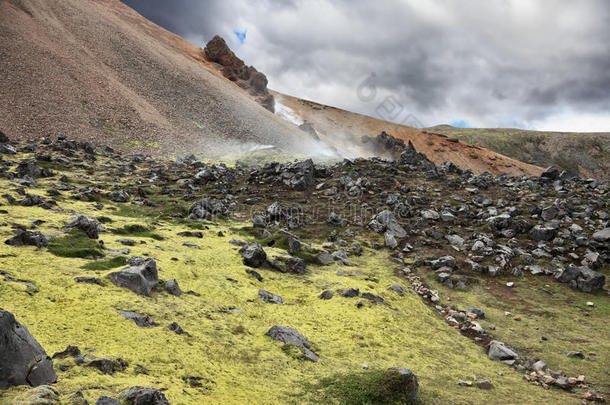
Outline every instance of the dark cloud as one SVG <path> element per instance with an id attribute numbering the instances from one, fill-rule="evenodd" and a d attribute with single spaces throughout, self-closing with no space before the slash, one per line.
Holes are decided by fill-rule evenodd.
<path id="1" fill-rule="evenodd" d="M 382 2 L 338 0 L 265 0 L 254 2 L 243 0 L 123 0 L 151 20 L 201 46 L 215 34 L 222 35 L 242 59 L 267 73 L 272 89 L 371 115 L 378 115 L 378 106 L 391 96 L 426 125 L 462 120 L 478 126 L 512 126 L 552 128 L 554 122 L 577 122 L 580 115 L 588 116 L 581 126 L 583 130 L 610 130 L 610 3 L 604 0 L 576 2 L 570 0 L 504 1 L 387 0 Z M 358 96 L 358 86 L 373 73 L 377 96 L 372 101 Z M 241 45 L 232 30 L 247 30 L 247 40 Z"/>

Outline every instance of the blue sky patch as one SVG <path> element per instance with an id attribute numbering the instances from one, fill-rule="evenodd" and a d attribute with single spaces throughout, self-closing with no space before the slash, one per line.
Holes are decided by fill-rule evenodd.
<path id="1" fill-rule="evenodd" d="M 241 44 L 243 44 L 244 43 L 246 38 L 247 30 L 242 31 L 234 30 L 233 31 L 233 32 L 240 43 Z"/>
<path id="2" fill-rule="evenodd" d="M 454 127 L 461 128 L 469 128 L 471 127 L 469 123 L 465 120 L 456 120 L 450 123 L 450 125 Z"/>

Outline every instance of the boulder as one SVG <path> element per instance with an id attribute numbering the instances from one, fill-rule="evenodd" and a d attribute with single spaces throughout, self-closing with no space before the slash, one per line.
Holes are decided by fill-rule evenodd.
<path id="1" fill-rule="evenodd" d="M 42 168 L 35 163 L 35 161 L 29 159 L 25 159 L 19 163 L 16 170 L 17 176 L 22 178 L 27 176 L 36 179 L 42 177 L 49 177 L 53 175 L 52 171 L 46 168 Z"/>
<path id="2" fill-rule="evenodd" d="M 98 357 L 88 354 L 81 357 L 76 358 L 77 363 L 81 364 L 85 367 L 91 367 L 96 369 L 100 371 L 101 373 L 111 375 L 115 372 L 119 372 L 124 370 L 129 364 L 123 360 L 119 358 L 114 360 L 108 358 Z"/>
<path id="3" fill-rule="evenodd" d="M 443 267 L 448 267 L 452 269 L 456 267 L 457 263 L 455 258 L 453 256 L 447 255 L 431 261 L 431 265 L 433 269 L 437 270 Z"/>
<path id="4" fill-rule="evenodd" d="M 403 227 L 399 224 L 391 210 L 385 210 L 374 216 L 368 226 L 374 231 L 378 233 L 382 233 L 386 232 L 392 235 L 397 238 L 404 238 L 407 234 Z"/>
<path id="5" fill-rule="evenodd" d="M 554 180 L 558 179 L 560 174 L 559 169 L 553 166 L 549 166 L 551 167 L 547 167 L 541 174 L 540 177 L 546 179 L 550 180 Z"/>
<path id="6" fill-rule="evenodd" d="M 270 336 L 274 340 L 289 344 L 292 344 L 301 349 L 307 359 L 314 362 L 318 362 L 319 356 L 309 349 L 314 344 L 311 342 L 295 329 L 290 327 L 275 325 L 266 332 L 266 335 Z"/>
<path id="7" fill-rule="evenodd" d="M 257 268 L 261 267 L 267 260 L 267 256 L 264 250 L 260 244 L 256 243 L 248 243 L 242 247 L 239 251 L 243 258 L 243 263 L 248 266 L 252 267 Z"/>
<path id="8" fill-rule="evenodd" d="M 519 359 L 518 354 L 508 347 L 502 342 L 494 340 L 492 340 L 489 345 L 488 356 L 490 359 L 498 361 L 515 360 Z"/>
<path id="9" fill-rule="evenodd" d="M 536 241 L 548 241 L 552 240 L 555 236 L 556 231 L 554 228 L 538 225 L 536 225 L 530 230 L 529 235 L 530 238 Z"/>
<path id="10" fill-rule="evenodd" d="M 485 319 L 485 311 L 481 309 L 477 308 L 469 308 L 466 312 L 467 315 L 471 314 L 475 315 L 475 318 L 480 319 Z"/>
<path id="11" fill-rule="evenodd" d="M 39 248 L 48 246 L 48 239 L 39 231 L 30 231 L 18 230 L 15 236 L 5 241 L 7 245 L 15 246 L 19 246 L 30 245 L 35 246 Z"/>
<path id="12" fill-rule="evenodd" d="M 151 258 L 145 260 L 140 264 L 131 266 L 116 272 L 111 273 L 107 276 L 115 285 L 129 289 L 135 292 L 149 297 L 152 290 L 158 282 L 158 273 L 155 260 Z"/>
<path id="13" fill-rule="evenodd" d="M 390 368 L 385 371 L 380 387 L 383 391 L 382 396 L 389 399 L 390 401 L 403 404 L 414 404 L 418 403 L 418 389 L 419 387 L 417 378 L 413 372 L 406 368 Z"/>
<path id="14" fill-rule="evenodd" d="M 15 148 L 11 145 L 7 143 L 4 143 L 0 144 L 0 154 L 16 154 L 17 152 Z"/>
<path id="15" fill-rule="evenodd" d="M 195 203 L 190 207 L 188 215 L 188 219 L 195 220 L 208 220 L 214 217 L 224 217 L 228 215 L 228 210 L 225 205 L 223 201 L 214 198 L 204 197 L 203 199 Z"/>
<path id="16" fill-rule="evenodd" d="M 607 243 L 605 242 L 610 242 L 610 227 L 608 227 L 594 233 L 593 235 L 593 239 L 598 242 Z"/>
<path id="17" fill-rule="evenodd" d="M 342 296 L 348 298 L 359 296 L 360 292 L 358 288 L 346 288 L 348 289 L 343 289 L 337 290 L 337 293 Z"/>
<path id="18" fill-rule="evenodd" d="M 29 332 L 26 327 L 17 322 L 13 314 L 6 311 L 0 310 L 0 389 L 5 389 L 11 386 L 20 385 L 26 385 L 37 386 L 56 382 L 56 376 L 51 358 Z"/>
<path id="19" fill-rule="evenodd" d="M 602 274 L 590 269 L 590 268 L 584 266 L 580 268 L 580 274 L 576 281 L 577 281 L 577 288 L 582 291 L 590 293 L 594 291 L 603 289 L 605 282 L 605 276 Z"/>
<path id="20" fill-rule="evenodd" d="M 270 292 L 262 289 L 259 289 L 258 294 L 261 299 L 267 303 L 278 304 L 278 305 L 283 303 L 283 301 L 281 297 Z"/>
<path id="21" fill-rule="evenodd" d="M 399 284 L 394 284 L 387 289 L 391 291 L 392 291 L 401 296 L 405 294 L 406 293 L 406 289 L 404 287 Z"/>
<path id="22" fill-rule="evenodd" d="M 392 250 L 398 247 L 398 243 L 396 239 L 392 233 L 388 232 L 387 231 L 384 235 L 384 242 L 385 246 Z"/>
<path id="23" fill-rule="evenodd" d="M 167 281 L 166 281 L 164 285 L 164 289 L 170 294 L 175 296 L 179 296 L 182 294 L 182 290 L 180 288 L 176 279 L 172 279 Z"/>
<path id="24" fill-rule="evenodd" d="M 306 160 L 292 163 L 284 165 L 284 169 L 281 175 L 283 182 L 294 190 L 303 191 L 315 184 L 315 177 L 314 179 L 315 168 L 312 159 L 308 159 Z"/>
<path id="25" fill-rule="evenodd" d="M 334 212 L 329 213 L 328 223 L 329 225 L 338 227 L 342 227 L 346 225 L 346 221 L 344 220 L 338 215 Z"/>
<path id="26" fill-rule="evenodd" d="M 568 283 L 584 292 L 590 292 L 604 288 L 605 280 L 605 276 L 585 266 L 578 267 L 574 266 L 569 267 L 564 269 L 555 276 L 556 280 L 563 283 Z"/>
<path id="27" fill-rule="evenodd" d="M 124 203 L 129 201 L 130 196 L 128 192 L 124 190 L 118 190 L 108 193 L 108 198 L 109 198 L 114 202 Z"/>
<path id="28" fill-rule="evenodd" d="M 86 233 L 89 238 L 94 239 L 98 239 L 100 233 L 105 231 L 104 227 L 95 220 L 81 214 L 78 214 L 72 218 L 71 222 L 66 225 L 67 228 L 76 228 L 81 230 Z"/>
<path id="29" fill-rule="evenodd" d="M 306 273 L 306 266 L 304 260 L 300 258 L 296 257 L 291 257 L 286 260 L 286 270 L 290 273 L 295 274 L 302 275 Z"/>
<path id="30" fill-rule="evenodd" d="M 334 295 L 334 291 L 330 290 L 325 290 L 317 297 L 320 299 L 328 300 L 331 299 Z"/>
<path id="31" fill-rule="evenodd" d="M 170 405 L 164 394 L 159 390 L 154 388 L 135 386 L 119 393 L 117 397 L 130 405 Z"/>

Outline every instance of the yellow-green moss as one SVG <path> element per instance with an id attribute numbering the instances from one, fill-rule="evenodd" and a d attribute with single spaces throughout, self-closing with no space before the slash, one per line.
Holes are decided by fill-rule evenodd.
<path id="1" fill-rule="evenodd" d="M 137 242 L 130 254 L 156 258 L 161 280 L 177 279 L 183 291 L 193 290 L 202 296 L 184 294 L 178 298 L 163 292 L 147 298 L 109 283 L 104 286 L 75 283 L 74 277 L 96 275 L 103 278 L 111 270 L 84 270 L 91 260 L 53 256 L 47 249 L 1 245 L 2 266 L 37 284 L 38 292 L 31 295 L 9 283 L 0 281 L 0 307 L 15 314 L 50 355 L 70 344 L 93 349 L 96 356 L 121 357 L 130 363 L 126 371 L 108 375 L 68 363 L 68 371 L 57 370 L 58 380 L 56 387 L 64 399 L 80 390 L 91 404 L 101 395 L 113 395 L 135 384 L 163 389 L 172 404 L 318 403 L 343 403 L 343 395 L 316 392 L 312 385 L 343 375 L 360 374 L 364 363 L 373 371 L 395 366 L 410 368 L 419 377 L 421 398 L 424 404 L 469 404 L 578 403 L 577 396 L 554 390 L 547 391 L 524 382 L 521 374 L 489 360 L 483 350 L 451 328 L 410 290 L 402 297 L 386 290 L 394 283 L 409 284 L 393 274 L 396 264 L 387 259 L 387 251 L 365 250 L 361 258 L 353 258 L 358 267 L 343 268 L 346 272 L 357 269 L 369 276 L 355 275 L 338 276 L 339 264 L 322 267 L 309 264 L 309 274 L 301 276 L 258 270 L 265 279 L 262 283 L 248 275 L 235 246 L 228 243 L 230 239 L 244 237 L 234 231 L 240 224 L 213 225 L 197 240 L 175 235 L 184 228 L 184 223 L 162 222 L 154 229 L 164 240 L 129 235 Z M 18 222 L 26 225 L 31 219 L 44 218 L 47 222 L 39 228 L 43 233 L 57 233 L 74 211 L 94 217 L 103 215 L 111 219 L 113 229 L 134 223 L 152 223 L 145 211 L 133 212 L 134 217 L 122 217 L 107 207 L 100 211 L 93 202 L 65 201 L 54 212 L 34 207 L 6 206 L 7 214 L 0 214 L 0 223 Z M 316 363 L 301 360 L 282 344 L 271 340 L 264 333 L 275 324 L 294 327 L 314 343 L 321 360 Z M 384 297 L 389 306 L 377 305 L 365 300 L 362 308 L 356 308 L 356 298 L 317 299 L 322 290 L 352 287 Z M 119 308 L 150 314 L 160 327 L 141 328 L 118 315 Z M 492 392 L 457 386 L 458 378 L 467 379 L 474 375 L 491 378 L 495 388 Z M 278 294 L 285 300 L 283 305 L 266 304 L 257 297 L 259 287 Z M 514 341 L 513 335 L 504 335 L 506 327 L 499 311 L 489 308 L 489 318 L 497 321 L 499 337 Z M 100 235 L 107 249 L 124 248 L 116 241 L 122 236 L 107 232 Z M 178 335 L 164 328 L 174 321 L 193 336 Z M 24 387 L 16 387 L 0 393 L 0 403 L 5 403 Z M 584 334 L 594 333 L 593 321 L 580 323 Z M 12 234 L 8 225 L 0 228 L 0 237 L 6 239 Z M 266 248 L 269 255 L 286 254 L 282 249 Z M 196 243 L 201 249 L 185 248 L 183 242 Z M 599 360 L 607 365 L 607 358 L 598 350 Z M 7 181 L 0 179 L 0 188 L 8 189 Z M 473 305 L 485 306 L 474 297 Z M 556 360 L 544 351 L 551 364 Z M 521 335 L 534 332 L 523 328 Z"/>

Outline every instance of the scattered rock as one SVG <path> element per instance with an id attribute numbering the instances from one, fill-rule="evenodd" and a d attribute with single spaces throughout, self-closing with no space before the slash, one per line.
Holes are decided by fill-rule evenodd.
<path id="1" fill-rule="evenodd" d="M 69 357 L 74 357 L 80 355 L 81 353 L 80 349 L 76 346 L 70 345 L 68 345 L 65 350 L 61 352 L 57 352 L 53 354 L 52 359 L 56 359 L 57 358 L 61 359 Z"/>
<path id="2" fill-rule="evenodd" d="M 4 242 L 8 245 L 15 246 L 23 246 L 28 245 L 35 246 L 39 248 L 48 246 L 48 239 L 39 231 L 33 231 L 17 230 L 16 235 Z"/>
<path id="3" fill-rule="evenodd" d="M 264 250 L 260 244 L 256 243 L 248 243 L 242 247 L 239 251 L 243 258 L 243 263 L 248 266 L 258 268 L 262 266 L 266 262 L 267 256 Z"/>
<path id="4" fill-rule="evenodd" d="M 141 314 L 136 312 L 130 311 L 119 310 L 119 314 L 126 319 L 134 321 L 138 327 L 151 327 L 159 325 L 153 320 L 153 318 L 148 315 Z"/>
<path id="5" fill-rule="evenodd" d="M 330 290 L 325 290 L 327 291 L 323 291 L 318 297 L 320 299 L 328 300 L 332 298 L 334 295 L 334 291 Z"/>
<path id="6" fill-rule="evenodd" d="M 130 405 L 170 405 L 164 394 L 159 390 L 154 388 L 135 386 L 119 393 L 118 398 L 125 401 Z"/>
<path id="7" fill-rule="evenodd" d="M 485 390 L 494 388 L 493 387 L 493 385 L 489 379 L 485 378 L 478 380 L 476 383 L 477 388 L 481 389 L 485 389 Z"/>
<path id="8" fill-rule="evenodd" d="M 405 294 L 406 293 L 406 289 L 402 286 L 398 284 L 394 284 L 388 288 L 388 290 L 393 291 L 399 295 L 401 296 Z"/>
<path id="9" fill-rule="evenodd" d="M 418 390 L 419 386 L 417 378 L 413 372 L 406 368 L 388 368 L 385 372 L 381 385 L 382 393 L 382 397 L 392 398 L 393 402 L 398 402 L 406 404 L 413 404 L 418 403 Z"/>
<path id="10" fill-rule="evenodd" d="M 135 292 L 149 297 L 152 290 L 158 282 L 158 274 L 155 260 L 151 258 L 144 260 L 140 265 L 133 265 L 117 272 L 110 273 L 108 277 L 115 285 L 129 289 Z"/>
<path id="11" fill-rule="evenodd" d="M 183 335 L 183 334 L 187 336 L 191 336 L 190 334 L 182 329 L 178 323 L 174 322 L 167 326 L 167 329 L 179 335 Z"/>
<path id="12" fill-rule="evenodd" d="M 165 282 L 164 289 L 170 294 L 175 296 L 179 296 L 182 294 L 182 290 L 180 288 L 176 279 L 172 279 Z"/>
<path id="13" fill-rule="evenodd" d="M 477 308 L 469 308 L 466 312 L 467 316 L 472 317 L 476 319 L 485 319 L 485 311 L 481 309 Z"/>
<path id="14" fill-rule="evenodd" d="M 301 349 L 307 359 L 314 362 L 318 362 L 319 356 L 310 349 L 313 344 L 295 329 L 290 327 L 275 325 L 267 331 L 266 335 L 270 336 L 274 340 L 289 344 L 292 344 Z"/>
<path id="15" fill-rule="evenodd" d="M 89 238 L 94 239 L 98 239 L 100 233 L 105 231 L 104 227 L 95 220 L 81 214 L 78 214 L 72 218 L 71 222 L 66 225 L 67 228 L 76 228 L 81 230 L 86 233 Z"/>
<path id="16" fill-rule="evenodd" d="M 262 289 L 259 289 L 258 294 L 260 298 L 264 301 L 268 303 L 277 304 L 282 304 L 283 302 L 282 298 L 279 296 Z"/>
<path id="17" fill-rule="evenodd" d="M 358 288 L 346 288 L 348 289 L 343 289 L 337 290 L 337 293 L 343 297 L 350 298 L 354 297 L 359 296 L 360 292 Z"/>
<path id="18" fill-rule="evenodd" d="M 569 358 L 575 358 L 584 359 L 585 357 L 583 353 L 579 351 L 568 351 L 565 355 Z"/>
<path id="19" fill-rule="evenodd" d="M 518 354 L 508 347 L 502 342 L 493 340 L 489 344 L 488 357 L 493 360 L 500 361 L 511 360 L 515 360 L 519 359 Z"/>

